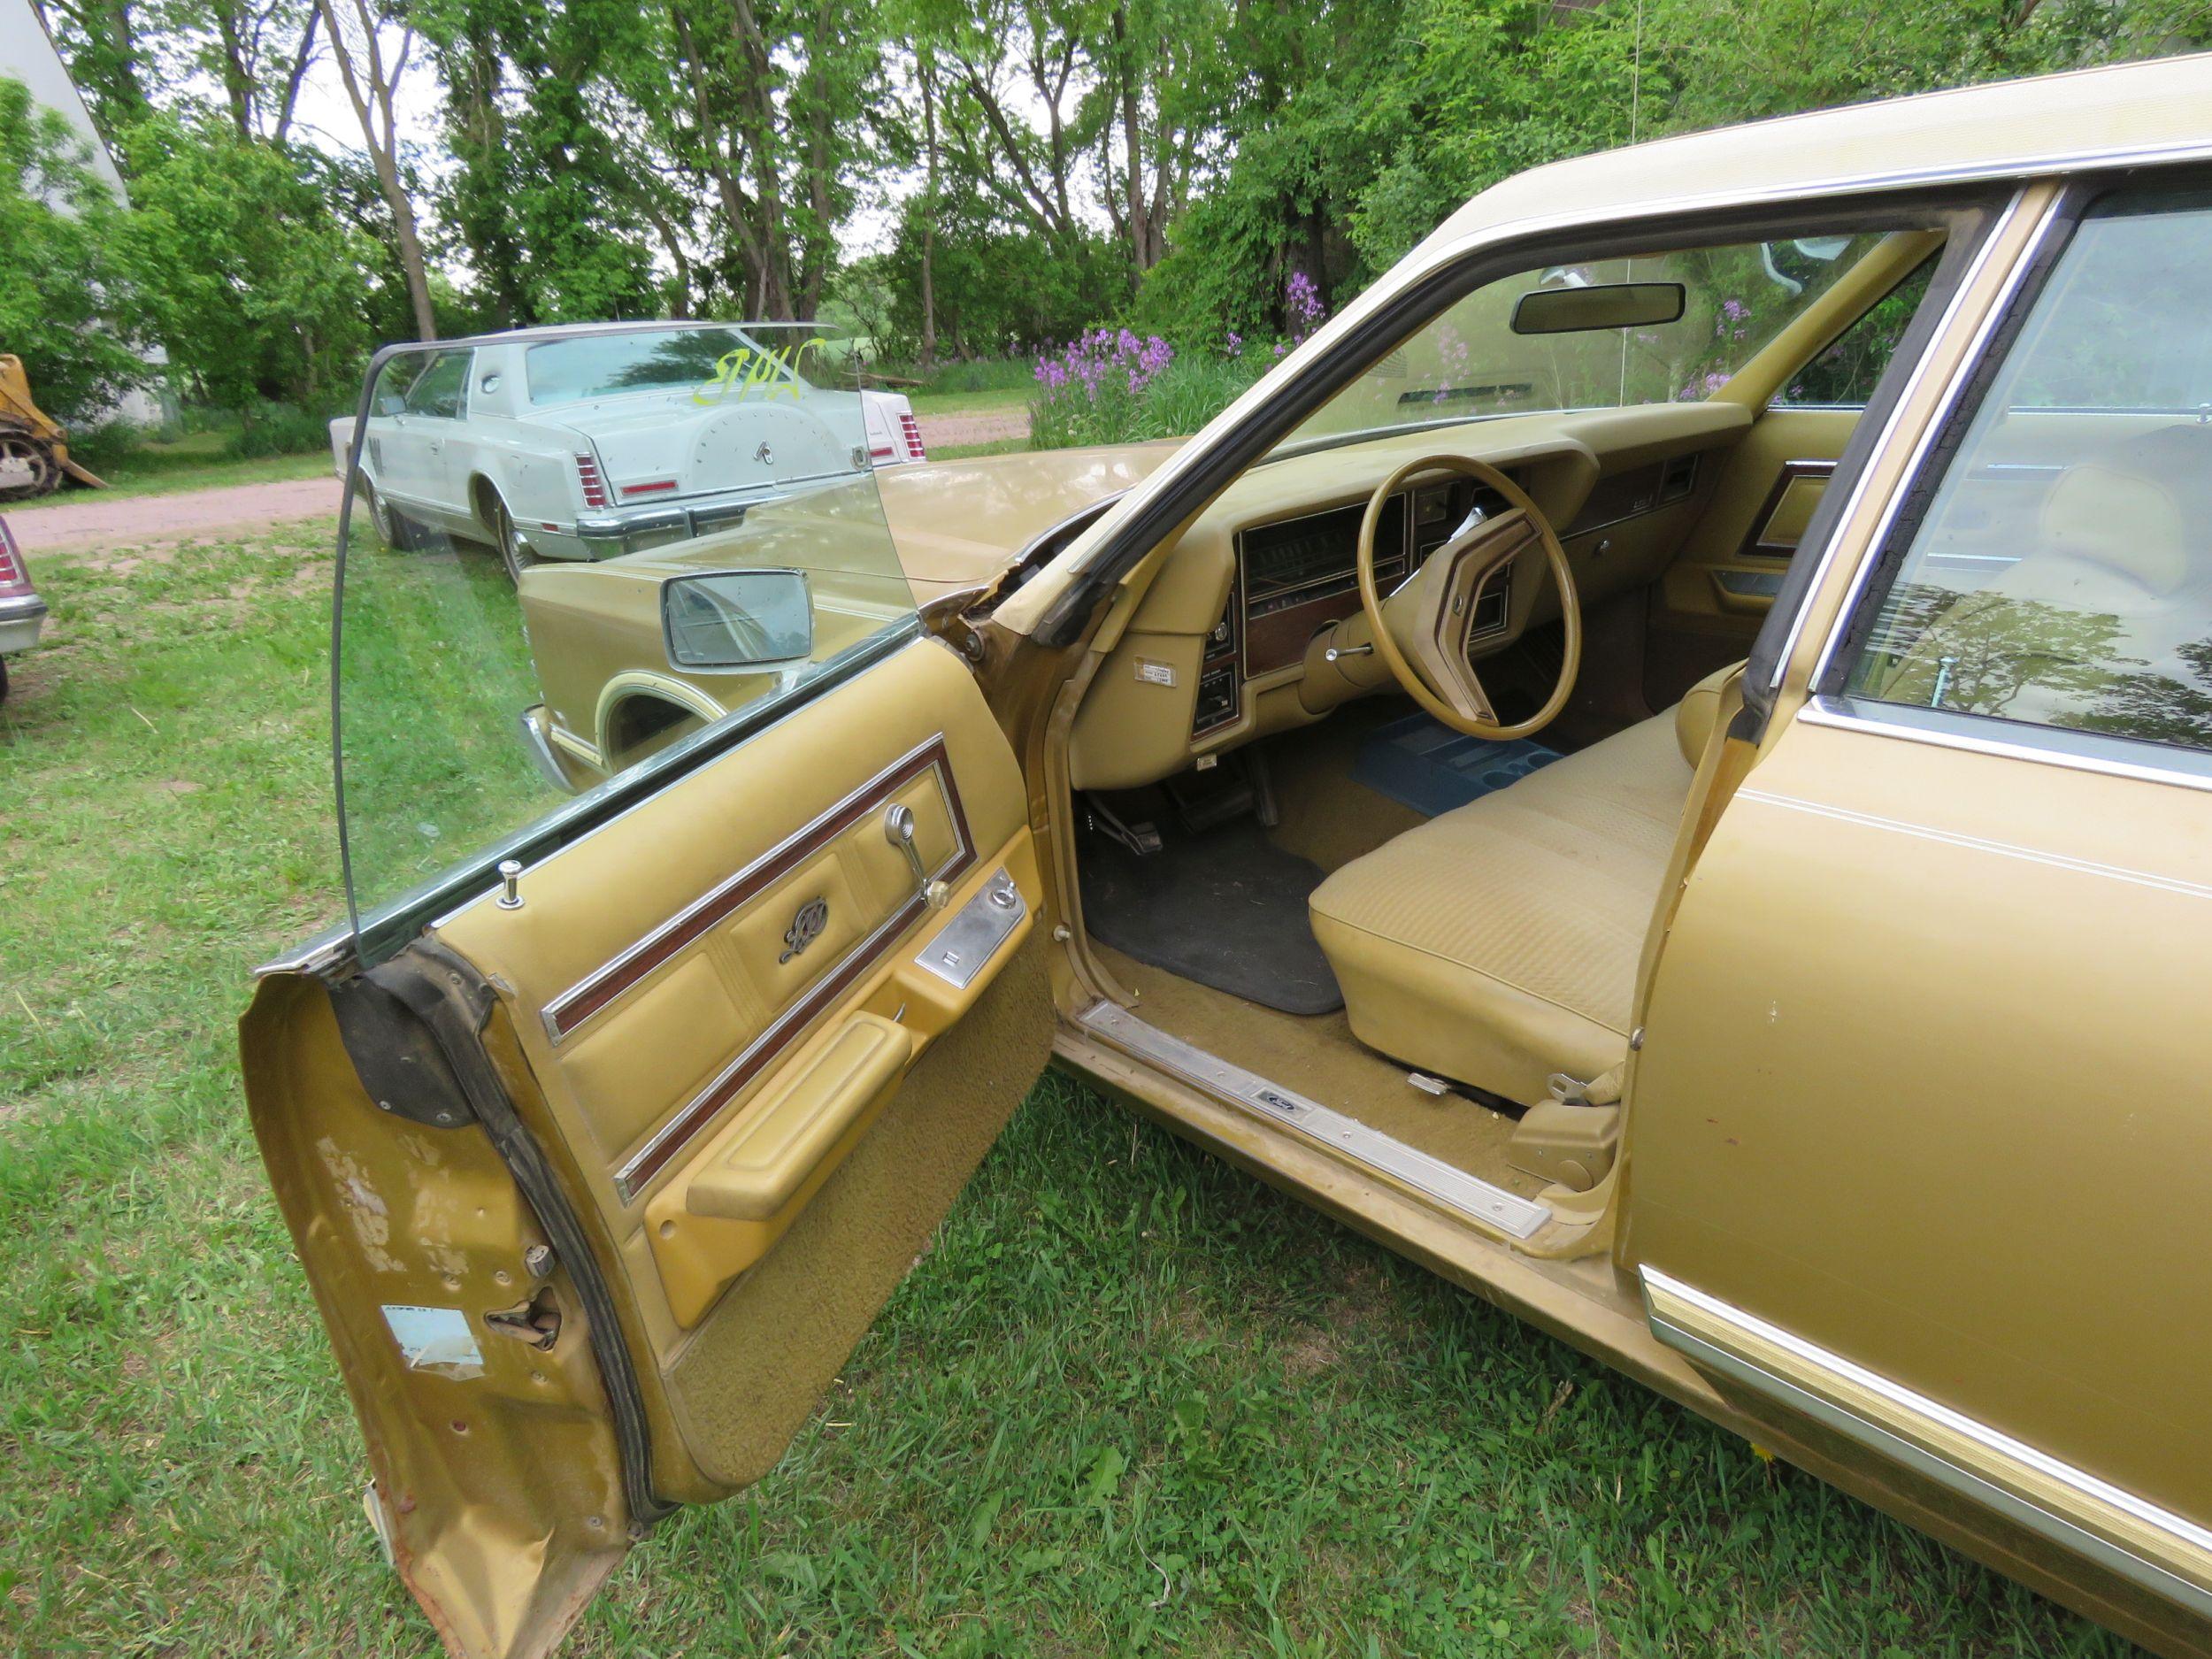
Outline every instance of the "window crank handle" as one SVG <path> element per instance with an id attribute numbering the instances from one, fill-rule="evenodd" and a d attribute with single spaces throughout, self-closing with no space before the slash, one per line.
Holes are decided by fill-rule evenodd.
<path id="1" fill-rule="evenodd" d="M 916 826 L 913 810 L 903 803 L 895 803 L 887 810 L 884 819 L 886 837 L 904 854 L 914 881 L 917 894 L 930 909 L 942 909 L 949 895 L 946 883 L 929 878 L 915 841 Z"/>

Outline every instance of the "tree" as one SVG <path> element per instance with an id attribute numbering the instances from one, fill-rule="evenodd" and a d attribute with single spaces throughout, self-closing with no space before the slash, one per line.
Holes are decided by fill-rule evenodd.
<path id="1" fill-rule="evenodd" d="M 286 151 L 211 119 L 199 126 L 154 114 L 131 131 L 134 204 L 119 239 L 148 319 L 168 354 L 173 373 L 217 406 L 248 410 L 262 400 L 319 405 L 357 371 L 370 343 L 361 272 L 377 263 L 377 250 L 334 215 L 317 174 Z"/>
<path id="2" fill-rule="evenodd" d="M 103 137 L 112 142 L 117 134 L 153 108 L 150 92 L 156 77 L 128 0 L 37 0 L 43 19 L 65 57 L 71 74 Z"/>
<path id="3" fill-rule="evenodd" d="M 141 311 L 116 243 L 123 211 L 90 165 L 90 152 L 59 113 L 36 104 L 21 81 L 0 77 L 0 342 L 23 359 L 42 406 L 63 420 L 94 420 L 111 408 L 125 391 L 150 378 L 142 357 Z"/>
<path id="4" fill-rule="evenodd" d="M 409 292 L 418 340 L 436 340 L 437 326 L 417 219 L 404 174 L 395 104 L 397 89 L 408 68 L 417 35 L 411 26 L 402 28 L 396 47 L 388 51 L 380 30 L 381 17 L 366 0 L 316 0 L 349 104 L 355 111 L 380 188 L 391 215 L 397 252 Z"/>
<path id="5" fill-rule="evenodd" d="M 322 18 L 312 0 L 170 0 L 172 24 L 189 43 L 191 65 L 221 86 L 225 109 L 238 138 L 265 138 L 280 144 L 288 140 L 307 73 L 315 59 Z"/>

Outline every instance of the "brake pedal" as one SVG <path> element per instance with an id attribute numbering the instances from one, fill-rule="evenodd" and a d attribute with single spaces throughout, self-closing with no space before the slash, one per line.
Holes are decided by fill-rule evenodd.
<path id="1" fill-rule="evenodd" d="M 1156 855 L 1164 849 L 1164 840 L 1155 826 L 1148 821 L 1133 825 L 1125 821 L 1100 801 L 1091 797 L 1086 802 L 1087 820 L 1090 828 L 1109 837 L 1133 855 L 1141 857 Z"/>

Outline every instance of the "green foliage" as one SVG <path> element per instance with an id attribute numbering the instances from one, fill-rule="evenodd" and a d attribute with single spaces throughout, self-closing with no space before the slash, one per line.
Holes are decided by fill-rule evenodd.
<path id="1" fill-rule="evenodd" d="M 940 355 L 961 358 L 1023 353 L 1077 334 L 1091 320 L 1111 313 L 1125 293 L 1118 250 L 1110 240 L 1093 231 L 1050 243 L 1022 226 L 1009 222 L 987 201 L 970 194 L 946 204 L 934 226 L 933 281 Z M 865 275 L 882 285 L 875 326 L 879 355 L 908 362 L 919 358 L 921 326 L 921 213 L 916 203 L 902 216 L 890 250 L 867 263 Z"/>
<path id="2" fill-rule="evenodd" d="M 367 240 L 339 222 L 319 188 L 289 152 L 214 123 L 190 123 L 157 113 L 131 128 L 123 142 L 132 163 L 133 206 L 125 236 L 149 319 L 180 380 L 221 407 L 244 410 L 265 399 L 316 402 L 342 398 L 371 344 L 359 273 L 378 257 Z"/>
<path id="3" fill-rule="evenodd" d="M 64 424 L 96 416 L 150 373 L 141 359 L 142 311 L 130 263 L 118 246 L 124 214 L 91 166 L 91 156 L 59 114 L 35 104 L 23 81 L 0 77 L 0 349 L 22 357 L 39 405 Z"/>
<path id="4" fill-rule="evenodd" d="M 1132 373 L 1110 353 L 1102 353 L 1101 371 L 1094 375 L 1065 373 L 1056 383 L 1040 384 L 1030 403 L 1030 439 L 1033 448 L 1047 449 L 1188 436 L 1201 428 L 1250 386 L 1270 364 L 1264 354 L 1234 359 L 1191 350 L 1176 356 L 1152 373 Z"/>
<path id="5" fill-rule="evenodd" d="M 329 443 L 328 416 L 288 404 L 265 403 L 250 405 L 242 411 L 242 425 L 227 446 L 227 454 L 241 459 L 255 459 L 278 456 L 327 454 Z"/>

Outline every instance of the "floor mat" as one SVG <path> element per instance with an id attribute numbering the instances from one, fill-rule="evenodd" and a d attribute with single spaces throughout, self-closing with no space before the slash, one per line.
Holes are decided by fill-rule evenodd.
<path id="1" fill-rule="evenodd" d="M 1378 727 L 1363 740 L 1351 775 L 1356 781 L 1430 817 L 1439 816 L 1512 783 L 1559 757 L 1557 752 L 1529 739 L 1497 741 L 1461 735 L 1423 712 Z"/>
<path id="2" fill-rule="evenodd" d="M 1307 899 L 1324 877 L 1318 865 L 1273 846 L 1256 822 L 1247 818 L 1192 837 L 1170 840 L 1164 851 L 1141 858 L 1103 834 L 1086 834 L 1081 849 L 1081 886 L 1086 924 L 1090 934 L 1141 962 L 1285 1013 L 1325 1014 L 1343 1007 L 1341 993 L 1308 923 Z"/>

